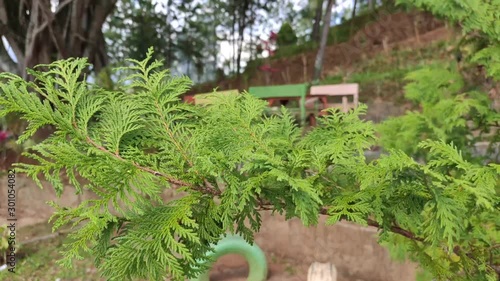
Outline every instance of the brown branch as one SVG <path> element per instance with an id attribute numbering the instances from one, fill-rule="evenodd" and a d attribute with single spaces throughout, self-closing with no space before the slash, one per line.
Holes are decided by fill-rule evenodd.
<path id="1" fill-rule="evenodd" d="M 396 234 L 398 234 L 415 241 L 423 242 L 425 240 L 424 239 L 415 235 L 415 234 L 396 225 L 394 225 L 390 227 L 390 231 Z M 264 210 L 268 211 L 271 210 L 275 210 L 269 204 L 265 204 L 260 201 L 259 202 L 258 210 Z M 381 228 L 380 224 L 378 223 L 374 220 L 368 218 L 366 223 L 370 226 L 375 227 L 379 229 Z M 328 212 L 326 208 L 321 208 L 319 213 L 322 215 L 328 215 Z M 341 218 L 341 221 L 350 221 L 344 217 L 345 218 Z"/>
<path id="2" fill-rule="evenodd" d="M 192 186 L 192 185 L 183 181 L 177 179 L 173 177 L 154 170 L 148 167 L 145 167 L 138 164 L 134 162 L 131 162 L 135 167 L 145 172 L 152 174 L 152 175 L 161 177 L 166 179 L 170 183 L 182 186 Z M 100 150 L 121 161 L 126 162 L 128 161 L 119 155 L 112 152 L 108 150 L 104 147 L 98 144 L 89 137 L 87 135 L 86 139 L 87 143 Z"/>
<path id="3" fill-rule="evenodd" d="M 214 196 L 220 196 L 222 192 L 205 179 L 204 179 L 205 186 L 194 186 L 194 185 L 175 178 L 175 177 L 168 175 L 162 173 L 151 168 L 142 166 L 132 161 L 131 163 L 138 169 L 153 175 L 161 177 L 165 179 L 170 183 L 178 186 L 185 187 L 190 187 L 205 194 L 208 194 Z M 120 161 L 127 162 L 127 160 L 123 158 L 118 154 L 113 153 L 104 147 L 98 144 L 94 141 L 88 136 L 86 136 L 87 143 L 105 153 Z"/>
<path id="4" fill-rule="evenodd" d="M 44 15 L 46 18 L 47 26 L 55 46 L 58 52 L 61 56 L 64 59 L 68 58 L 67 50 L 63 47 L 64 43 L 60 32 L 54 32 L 54 29 L 52 24 L 54 21 L 54 16 L 52 12 L 48 6 L 44 5 L 40 2 L 38 2 L 41 10 Z"/>
<path id="5" fill-rule="evenodd" d="M 390 227 L 390 231 L 394 233 L 399 234 L 405 237 L 415 241 L 424 242 L 424 239 L 415 235 L 415 234 L 410 231 L 404 229 L 396 225 L 394 225 Z M 367 219 L 367 223 L 369 226 L 376 227 L 379 229 L 382 227 L 376 222 L 377 221 L 371 219 Z"/>
<path id="6" fill-rule="evenodd" d="M 26 41 L 25 51 L 26 57 L 22 66 L 23 78 L 27 79 L 26 67 L 32 67 L 31 61 L 35 55 L 35 49 L 36 45 L 35 43 L 39 36 L 52 22 L 57 14 L 62 11 L 62 9 L 74 1 L 75 0 L 66 0 L 59 4 L 56 10 L 53 14 L 54 15 L 51 19 L 44 21 L 41 25 L 37 24 L 39 12 L 38 5 L 34 5 L 30 12 L 30 20 L 27 32 Z"/>
<path id="7" fill-rule="evenodd" d="M 35 31 L 33 35 L 33 37 L 37 36 L 39 33 L 43 31 L 51 24 L 55 17 L 53 17 L 48 20 L 42 23 Z M 67 0 L 59 4 L 56 10 L 53 14 L 56 15 L 66 6 L 75 0 Z"/>

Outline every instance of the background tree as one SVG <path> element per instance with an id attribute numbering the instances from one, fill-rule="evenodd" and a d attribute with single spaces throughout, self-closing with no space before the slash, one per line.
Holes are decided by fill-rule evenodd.
<path id="1" fill-rule="evenodd" d="M 27 78 L 25 70 L 39 64 L 47 64 L 55 60 L 71 57 L 87 57 L 93 65 L 93 69 L 98 71 L 108 64 L 107 52 L 102 28 L 108 15 L 113 11 L 117 0 L 81 1 L 62 0 L 58 1 L 44 0 L 26 0 L 22 1 L 0 0 L 0 35 L 4 37 L 8 43 L 8 47 L 0 45 L 0 71 L 6 71 L 19 74 Z M 15 60 L 9 56 L 9 49 L 14 54 Z"/>
<path id="2" fill-rule="evenodd" d="M 320 43 L 321 36 L 320 30 L 323 13 L 323 8 L 324 0 L 309 0 L 309 5 L 314 12 L 314 18 L 311 35 L 311 40 L 314 42 Z"/>
<path id="3" fill-rule="evenodd" d="M 297 43 L 297 37 L 293 28 L 288 22 L 284 22 L 286 23 L 283 23 L 278 33 L 277 43 L 278 47 L 293 45 Z"/>
<path id="4" fill-rule="evenodd" d="M 329 33 L 330 25 L 332 14 L 332 10 L 335 0 L 328 0 L 325 12 L 323 19 L 323 27 L 321 35 L 321 39 L 319 47 L 314 66 L 314 70 L 313 81 L 318 81 L 321 75 L 325 51 Z"/>
<path id="5" fill-rule="evenodd" d="M 175 40 L 176 33 L 170 24 L 172 11 L 175 7 L 171 0 L 161 6 L 162 11 L 158 11 L 160 5 L 149 0 L 119 0 L 115 9 L 108 19 L 105 29 L 105 35 L 109 46 L 108 53 L 111 63 L 123 62 L 127 58 L 142 60 L 150 47 L 154 47 L 156 59 L 164 59 L 167 67 L 171 67 L 174 60 L 176 51 Z"/>
<path id="6" fill-rule="evenodd" d="M 169 25 L 167 16 L 164 13 L 156 12 L 157 4 L 153 4 L 151 0 L 137 0 L 135 2 L 129 18 L 131 22 L 130 31 L 125 41 L 125 46 L 128 50 L 128 57 L 133 59 L 140 60 L 144 59 L 149 48 L 153 47 L 155 59 L 164 59 L 166 62 L 166 67 L 171 67 L 173 60 L 173 52 L 169 49 L 172 48 L 170 37 L 171 29 Z"/>

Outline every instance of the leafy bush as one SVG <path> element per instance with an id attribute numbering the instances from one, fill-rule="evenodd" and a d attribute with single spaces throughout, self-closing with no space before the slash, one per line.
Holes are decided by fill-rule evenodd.
<path id="1" fill-rule="evenodd" d="M 461 151 L 460 156 L 462 163 L 474 163 L 480 166 L 492 161 L 498 163 L 498 154 L 493 153 L 494 146 L 500 144 L 500 136 L 498 132 L 500 121 L 500 113 L 492 107 L 487 94 L 478 90 L 483 87 L 478 80 L 474 85 L 467 85 L 464 75 L 453 68 L 435 67 L 422 68 L 409 74 L 405 78 L 411 82 L 405 86 L 406 98 L 419 105 L 421 110 L 409 112 L 403 116 L 390 119 L 380 125 L 379 130 L 381 135 L 380 142 L 385 149 L 398 149 L 428 164 L 441 165 L 427 148 L 426 144 L 436 139 L 446 143 L 452 143 Z M 412 3 L 430 10 L 434 13 L 461 24 L 468 44 L 474 47 L 464 58 L 467 63 L 482 63 L 487 74 L 494 83 L 500 79 L 500 72 L 498 72 L 500 34 L 499 29 L 494 27 L 499 18 L 500 1 L 484 3 L 473 1 L 413 1 L 399 1 L 406 4 Z M 463 265 L 464 273 L 459 277 L 468 280 L 496 280 L 500 275 L 500 253 L 497 242 L 500 237 L 498 223 L 500 205 L 497 200 L 490 212 L 483 213 L 480 217 L 493 219 L 489 222 L 484 221 L 474 227 L 467 219 L 456 225 L 471 232 L 465 236 L 463 242 L 476 251 L 482 251 L 486 248 L 492 250 L 489 258 L 485 256 L 474 261 L 468 261 L 470 265 L 483 269 L 485 265 L 478 260 L 485 260 L 497 274 L 469 274 Z M 443 272 L 453 266 L 453 262 L 445 264 L 438 253 L 430 249 L 426 249 L 430 256 L 438 255 L 428 262 L 440 262 L 438 267 L 423 267 L 428 270 L 427 275 L 437 275 L 446 280 L 456 280 L 456 278 Z M 394 237 L 383 242 L 395 252 L 407 254 L 412 245 L 398 238 Z M 489 143 L 486 158 L 472 153 L 478 141 Z M 457 164 L 456 169 L 447 170 L 446 178 L 476 172 L 461 170 Z M 477 236 L 479 230 L 492 239 L 483 240 Z M 452 261 L 462 261 L 463 255 L 450 256 Z M 473 177 L 483 180 L 487 178 L 479 172 Z M 499 192 L 498 171 L 495 193 Z M 445 185 L 447 190 L 454 185 Z M 489 166 L 498 166 L 498 164 L 489 164 Z M 459 189 L 467 187 L 460 185 Z M 456 228 L 455 233 L 461 232 Z M 420 260 L 421 265 L 426 261 Z"/>
<path id="2" fill-rule="evenodd" d="M 295 45 L 284 46 L 278 49 L 272 58 L 274 59 L 285 58 L 299 54 L 308 52 L 316 50 L 318 46 L 316 42 L 306 42 L 306 43 Z"/>
<path id="3" fill-rule="evenodd" d="M 498 111 L 492 110 L 487 94 L 467 87 L 463 75 L 454 68 L 447 69 L 437 66 L 417 70 L 409 74 L 405 78 L 411 82 L 405 87 L 407 98 L 420 106 L 421 112 L 411 112 L 401 117 L 391 118 L 379 127 L 382 136 L 380 141 L 385 148 L 398 148 L 415 157 L 426 158 L 426 153 L 418 148 L 418 143 L 426 138 L 439 139 L 449 142 L 453 142 L 464 154 L 468 160 L 472 160 L 471 152 L 477 142 L 490 142 L 490 149 L 500 141 L 500 135 L 491 130 L 497 129 L 500 118 Z M 500 1 L 484 4 L 473 1 L 465 1 L 461 4 L 451 1 L 443 1 L 439 2 L 426 0 L 408 1 L 397 1 L 406 4 L 413 3 L 420 7 L 426 8 L 439 15 L 444 16 L 454 22 L 461 22 L 466 41 L 474 47 L 472 52 L 465 54 L 464 59 L 470 63 L 481 63 L 485 66 L 487 74 L 496 80 L 500 80 L 500 74 L 498 66 L 500 61 L 500 31 L 494 27 L 499 17 Z M 476 157 L 475 161 L 485 160 Z"/>
<path id="4" fill-rule="evenodd" d="M 452 142 L 461 149 L 468 160 L 472 159 L 472 150 L 476 142 L 489 141 L 492 145 L 499 141 L 497 135 L 487 136 L 477 133 L 487 133 L 499 120 L 499 113 L 490 109 L 490 101 L 486 94 L 475 91 L 461 93 L 464 83 L 460 74 L 454 71 L 438 68 L 425 68 L 408 74 L 407 79 L 413 81 L 405 86 L 406 98 L 420 105 L 421 111 L 413 111 L 403 116 L 390 118 L 379 126 L 382 146 L 389 149 L 394 148 L 400 149 L 415 157 L 425 157 L 425 153 L 418 146 L 419 142 L 426 139 L 440 139 L 447 142 Z"/>
<path id="5" fill-rule="evenodd" d="M 292 26 L 288 22 L 284 22 L 286 23 L 283 23 L 278 33 L 277 43 L 278 47 L 279 48 L 285 46 L 294 45 L 297 43 L 297 39 L 298 39 Z"/>
<path id="6" fill-rule="evenodd" d="M 387 145 L 388 154 L 367 163 L 363 151 L 377 142 L 374 125 L 359 118 L 367 110 L 364 105 L 347 113 L 332 110 L 318 121 L 319 125 L 304 134 L 285 108 L 279 116 L 264 117 L 266 103 L 247 94 L 214 96 L 213 105 L 202 107 L 182 103 L 178 97 L 188 89 L 190 82 L 186 77 L 171 77 L 158 61 L 152 62 L 150 51 L 145 61 L 135 61 L 127 70 L 132 72 L 121 90 L 108 91 L 78 79 L 87 65 L 85 58 L 53 62 L 46 72 L 29 70 L 36 80 L 30 83 L 10 73 L 0 73 L 1 84 L 0 115 L 19 112 L 30 124 L 18 141 L 24 141 L 42 126 L 51 125 L 57 129 L 54 135 L 24 153 L 40 164 L 17 163 L 18 171 L 27 173 L 40 185 L 38 174 L 43 174 L 60 195 L 63 188 L 59 172 L 65 172 L 77 191 L 88 189 L 96 194 L 97 199 L 86 201 L 76 208 L 66 209 L 51 203 L 55 210 L 55 229 L 67 224 L 75 226 L 61 264 L 67 266 L 84 251 L 91 252 L 101 273 L 112 281 L 133 278 L 162 281 L 167 276 L 177 280 L 192 277 L 205 268 L 205 252 L 227 231 L 239 233 L 250 242 L 261 223 L 259 210 L 271 210 L 285 214 L 287 219 L 299 217 L 306 226 L 318 224 L 318 215 L 326 215 L 330 224 L 345 220 L 379 228 L 380 243 L 402 251 L 438 280 L 497 280 L 500 269 L 500 218 L 499 214 L 500 164 L 478 161 L 460 149 L 468 145 L 463 128 L 467 119 L 488 125 L 498 122 L 498 114 L 487 107 L 484 99 L 474 92 L 462 92 L 461 76 L 449 70 L 420 70 L 408 77 L 413 81 L 407 87 L 407 97 L 423 105 L 423 113 L 410 113 L 407 118 L 434 118 L 426 123 L 430 130 L 427 138 L 420 132 L 415 132 L 410 148 L 422 151 L 426 161 L 418 162 L 405 152 L 416 153 L 407 146 Z M 457 11 L 456 1 L 414 1 L 418 5 L 425 5 L 444 14 L 460 12 L 452 16 L 489 39 L 489 45 L 474 56 L 477 61 L 484 61 L 489 74 L 498 80 L 495 51 L 500 37 L 494 23 L 498 2 L 484 3 L 488 8 L 473 6 L 477 1 L 461 2 L 467 13 Z M 186 194 L 180 199 L 164 203 L 160 196 L 166 188 L 176 188 Z M 88 184 L 82 186 L 75 175 L 85 178 Z"/>

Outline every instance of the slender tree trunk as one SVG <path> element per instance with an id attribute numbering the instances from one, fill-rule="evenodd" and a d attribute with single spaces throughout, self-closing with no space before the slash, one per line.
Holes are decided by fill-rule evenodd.
<path id="1" fill-rule="evenodd" d="M 234 72 L 235 63 L 236 57 L 236 40 L 235 35 L 236 25 L 236 21 L 237 13 L 235 4 L 233 4 L 233 14 L 231 31 L 232 49 L 232 55 L 231 59 L 232 63 L 231 67 L 231 71 Z"/>
<path id="2" fill-rule="evenodd" d="M 317 2 L 316 3 L 315 15 L 314 20 L 313 27 L 311 35 L 312 40 L 319 43 L 320 39 L 320 31 L 322 16 L 323 0 L 313 0 Z"/>
<path id="3" fill-rule="evenodd" d="M 374 10 L 375 6 L 375 1 L 373 0 L 368 0 L 368 4 L 370 9 L 373 10 Z"/>
<path id="4" fill-rule="evenodd" d="M 241 87 L 241 61 L 243 49 L 244 39 L 244 32 L 248 24 L 248 20 L 246 12 L 252 9 L 251 5 L 251 1 L 247 0 L 240 2 L 242 6 L 238 6 L 239 10 L 238 25 L 238 51 L 236 61 L 236 74 L 237 78 L 238 88 L 239 90 Z"/>
<path id="5" fill-rule="evenodd" d="M 354 19 L 356 15 L 357 3 L 359 2 L 356 0 L 354 0 L 352 13 L 351 16 L 351 21 L 349 34 L 349 38 L 352 37 L 353 32 L 354 28 Z"/>
<path id="6" fill-rule="evenodd" d="M 217 28 L 217 21 L 216 12 L 215 12 L 217 8 L 213 1 L 208 2 L 212 5 L 212 11 L 211 9 L 212 18 L 213 38 L 212 47 L 213 67 L 213 71 L 210 73 L 214 73 L 213 79 L 215 80 L 217 77 L 216 73 L 217 71 L 218 46 L 218 40 L 216 28 Z M 209 77 L 210 81 L 211 80 L 213 78 Z"/>
<path id="7" fill-rule="evenodd" d="M 321 74 L 326 46 L 327 42 L 330 25 L 331 20 L 332 10 L 335 0 L 328 0 L 326 11 L 324 17 L 323 23 L 323 27 L 320 44 L 318 52 L 316 58 L 314 68 L 314 73 L 313 80 L 314 82 L 319 81 Z"/>
<path id="8" fill-rule="evenodd" d="M 357 4 L 358 2 L 357 0 L 353 0 L 353 8 L 351 16 L 351 18 L 354 18 L 356 15 Z"/>
<path id="9" fill-rule="evenodd" d="M 253 9 L 251 10 L 250 21 L 251 21 L 250 26 L 250 58 L 248 59 L 253 60 L 254 58 L 255 53 L 254 42 L 253 31 L 254 15 L 254 11 Z"/>
<path id="10" fill-rule="evenodd" d="M 240 74 L 241 66 L 241 60 L 243 45 L 243 38 L 241 38 L 239 36 L 237 44 L 238 45 L 237 48 L 236 66 L 236 74 L 238 77 L 241 73 Z M 241 35 L 241 37 L 244 36 L 242 35 Z"/>
<path id="11" fill-rule="evenodd" d="M 167 65 L 170 69 L 172 67 L 173 59 L 173 46 L 172 37 L 173 29 L 171 25 L 168 25 L 168 31 L 167 56 Z M 167 11 L 167 22 L 170 22 L 171 20 L 172 7 L 171 6 L 171 0 L 169 0 L 166 5 L 168 10 Z"/>

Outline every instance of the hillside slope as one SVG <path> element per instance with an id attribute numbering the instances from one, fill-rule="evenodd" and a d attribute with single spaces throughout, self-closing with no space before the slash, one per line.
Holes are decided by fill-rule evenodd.
<path id="1" fill-rule="evenodd" d="M 397 12 L 399 13 L 380 15 L 378 21 L 366 24 L 364 28 L 358 31 L 348 42 L 327 46 L 322 76 L 322 80 L 339 72 L 347 72 L 355 65 L 383 53 L 387 54 L 392 50 L 410 46 L 414 48 L 421 47 L 433 42 L 445 40 L 449 37 L 451 32 L 446 28 L 444 23 L 425 12 Z M 258 70 L 259 65 L 249 66 L 242 75 L 242 79 L 239 83 L 235 77 L 225 79 L 221 81 L 206 83 L 195 86 L 188 94 L 192 94 L 211 91 L 215 88 L 222 90 L 238 88 L 244 90 L 251 86 L 291 84 L 311 81 L 314 65 L 316 50 L 288 57 L 284 57 L 277 59 L 270 58 L 267 62 L 261 61 L 280 71 L 272 73 L 266 73 Z"/>

